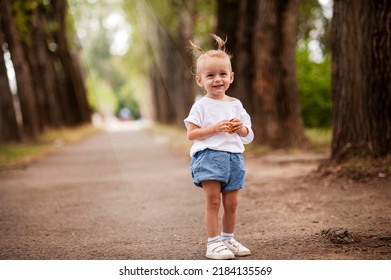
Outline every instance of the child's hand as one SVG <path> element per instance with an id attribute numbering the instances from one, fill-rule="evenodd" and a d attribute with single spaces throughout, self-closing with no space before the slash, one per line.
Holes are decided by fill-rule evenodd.
<path id="1" fill-rule="evenodd" d="M 227 132 L 234 133 L 238 133 L 243 127 L 243 123 L 240 119 L 234 118 L 235 119 L 231 119 L 230 122 L 231 127 L 230 131 Z"/>
<path id="2" fill-rule="evenodd" d="M 236 133 L 243 137 L 247 135 L 248 132 L 246 127 L 245 127 L 243 123 L 240 119 L 235 118 L 231 120 L 230 121 L 232 128 L 230 133 Z"/>
<path id="3" fill-rule="evenodd" d="M 232 125 L 229 120 L 224 120 L 222 121 L 221 121 L 215 125 L 215 132 L 228 132 L 229 127 L 232 126 Z"/>

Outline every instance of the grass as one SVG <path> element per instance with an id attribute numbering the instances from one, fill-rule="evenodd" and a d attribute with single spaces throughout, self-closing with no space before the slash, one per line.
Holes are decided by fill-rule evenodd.
<path id="1" fill-rule="evenodd" d="M 312 148 L 316 151 L 329 151 L 330 147 L 331 147 L 332 133 L 331 128 L 306 128 L 305 130 L 305 134 L 308 138 L 311 144 Z"/>
<path id="2" fill-rule="evenodd" d="M 16 166 L 22 165 L 37 159 L 67 144 L 73 143 L 84 139 L 101 131 L 91 125 L 86 125 L 75 128 L 67 128 L 48 131 L 42 134 L 36 142 L 32 143 L 20 143 L 16 144 L 0 145 L 0 170 L 13 168 Z"/>

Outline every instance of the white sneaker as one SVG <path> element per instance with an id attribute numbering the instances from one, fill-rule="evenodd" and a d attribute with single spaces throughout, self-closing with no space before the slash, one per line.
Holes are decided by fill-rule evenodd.
<path id="1" fill-rule="evenodd" d="M 209 258 L 217 260 L 219 260 L 234 259 L 235 257 L 234 253 L 229 250 L 223 242 L 219 241 L 220 242 L 216 242 L 209 245 L 207 245 L 207 248 L 206 257 Z"/>
<path id="2" fill-rule="evenodd" d="M 233 238 L 230 238 L 232 239 L 222 241 L 227 248 L 236 256 L 247 256 L 251 254 L 251 251 Z"/>

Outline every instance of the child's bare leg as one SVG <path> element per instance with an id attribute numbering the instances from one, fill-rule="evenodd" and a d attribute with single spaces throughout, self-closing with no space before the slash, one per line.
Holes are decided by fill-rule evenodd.
<path id="1" fill-rule="evenodd" d="M 205 221 L 208 237 L 213 237 L 219 235 L 218 226 L 218 214 L 220 206 L 221 200 L 220 196 L 221 184 L 219 181 L 203 181 L 202 186 L 204 191 L 205 199 Z"/>
<path id="2" fill-rule="evenodd" d="M 238 190 L 234 191 L 231 191 L 223 193 L 222 198 L 224 210 L 222 221 L 222 231 L 221 238 L 223 243 L 233 252 L 235 256 L 246 256 L 251 254 L 250 250 L 238 242 L 233 238 L 234 236 L 233 232 L 235 227 L 236 217 L 236 213 L 238 201 Z"/>
<path id="3" fill-rule="evenodd" d="M 236 220 L 236 213 L 238 202 L 238 195 L 239 191 L 235 189 L 235 191 L 224 192 L 222 196 L 223 205 L 224 211 L 222 219 L 222 232 L 227 233 L 233 233 L 234 231 Z"/>
<path id="4" fill-rule="evenodd" d="M 221 200 L 221 183 L 218 181 L 203 181 L 202 186 L 204 190 L 205 199 L 206 203 L 205 216 L 205 220 L 208 237 L 207 250 L 205 256 L 212 259 L 233 259 L 235 256 L 233 252 L 222 242 L 220 235 L 218 231 L 218 216 Z"/>

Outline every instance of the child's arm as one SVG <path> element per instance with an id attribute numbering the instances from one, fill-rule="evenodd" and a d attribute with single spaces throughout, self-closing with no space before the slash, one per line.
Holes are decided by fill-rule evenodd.
<path id="1" fill-rule="evenodd" d="M 188 123 L 187 130 L 187 135 L 188 139 L 192 141 L 204 139 L 214 135 L 214 134 L 227 131 L 227 127 L 229 123 L 229 120 L 224 120 L 212 126 L 205 128 L 201 128 L 191 122 Z"/>

